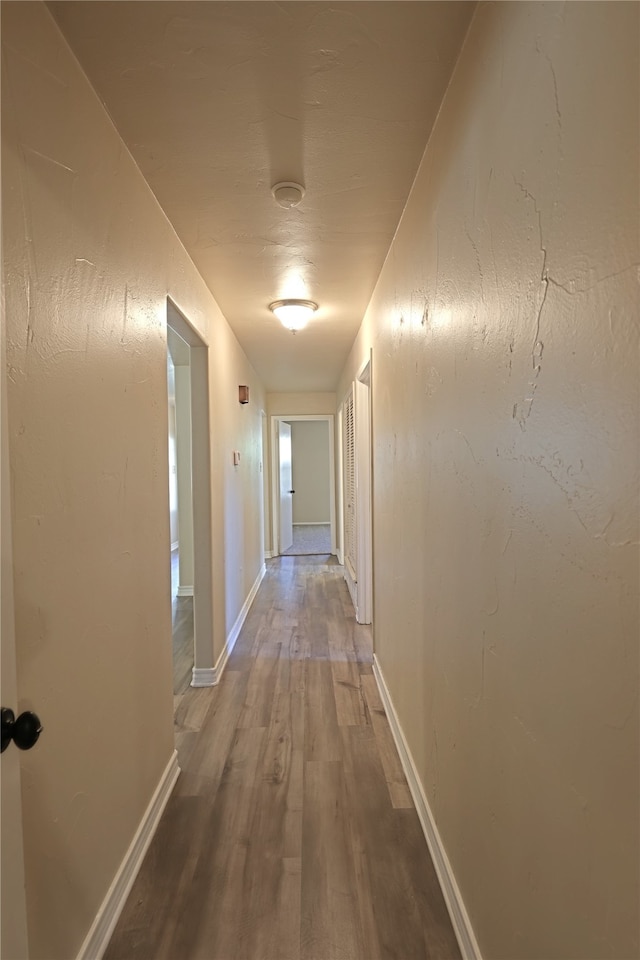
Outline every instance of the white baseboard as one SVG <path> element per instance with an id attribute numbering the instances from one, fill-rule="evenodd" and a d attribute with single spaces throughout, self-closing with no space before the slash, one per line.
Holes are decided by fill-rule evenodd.
<path id="1" fill-rule="evenodd" d="M 227 638 L 225 647 L 217 661 L 215 668 L 216 679 L 215 682 L 218 683 L 226 666 L 229 657 L 234 647 L 255 596 L 266 573 L 266 565 L 263 563 L 258 575 L 232 628 Z"/>
<path id="2" fill-rule="evenodd" d="M 321 526 L 330 526 L 330 521 L 314 521 L 316 522 L 308 521 L 300 521 L 298 522 L 293 522 L 292 526 L 312 526 L 316 525 Z"/>
<path id="3" fill-rule="evenodd" d="M 214 667 L 204 668 L 193 667 L 191 685 L 193 687 L 205 687 L 217 685 L 221 678 L 223 672 L 257 592 L 266 572 L 266 567 L 264 562 L 259 573 L 228 636 L 223 650 Z"/>
<path id="4" fill-rule="evenodd" d="M 177 752 L 174 751 L 137 829 L 136 833 L 124 857 L 102 904 L 78 954 L 77 960 L 101 960 L 142 863 L 143 859 L 159 823 L 160 819 L 180 772 L 177 759 Z"/>
<path id="5" fill-rule="evenodd" d="M 217 682 L 215 667 L 201 668 L 192 667 L 192 672 L 191 687 L 207 687 L 214 686 Z"/>
<path id="6" fill-rule="evenodd" d="M 176 551 L 179 547 L 179 541 L 176 541 L 171 544 L 171 552 L 172 552 Z"/>
<path id="7" fill-rule="evenodd" d="M 265 549 L 264 555 L 264 560 L 271 559 L 275 556 L 271 550 L 267 551 Z"/>
<path id="8" fill-rule="evenodd" d="M 373 670 L 394 739 L 416 808 L 460 949 L 463 960 L 482 960 L 480 950 L 442 840 L 440 836 L 412 757 L 377 659 L 374 654 Z"/>
<path id="9" fill-rule="evenodd" d="M 177 597 L 192 597 L 194 594 L 194 589 L 193 585 L 182 585 L 178 587 L 176 594 Z"/>

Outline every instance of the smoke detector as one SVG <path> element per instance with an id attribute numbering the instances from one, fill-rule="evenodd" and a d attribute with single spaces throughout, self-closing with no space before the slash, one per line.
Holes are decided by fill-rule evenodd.
<path id="1" fill-rule="evenodd" d="M 284 181 L 274 184 L 271 189 L 272 194 L 276 202 L 282 207 L 287 209 L 297 206 L 303 198 L 305 193 L 305 188 L 301 185 L 295 182 Z"/>

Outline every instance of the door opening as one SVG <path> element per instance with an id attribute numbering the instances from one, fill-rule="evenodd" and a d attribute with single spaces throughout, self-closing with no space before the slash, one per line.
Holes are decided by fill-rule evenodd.
<path id="1" fill-rule="evenodd" d="M 192 598 L 190 603 L 184 603 L 182 612 L 184 616 L 175 618 L 174 633 L 177 625 L 181 640 L 180 663 L 174 662 L 174 686 L 177 672 L 183 681 L 190 676 L 190 686 L 209 686 L 215 683 L 213 644 L 212 553 L 208 358 L 208 348 L 169 298 L 167 304 L 167 343 L 175 371 L 177 512 L 178 543 L 177 558 L 173 562 L 177 601 Z M 189 617 L 191 606 L 192 628 Z"/>
<path id="2" fill-rule="evenodd" d="M 334 415 L 280 415 L 271 417 L 272 511 L 271 534 L 273 555 L 336 554 L 334 446 Z"/>
<path id="3" fill-rule="evenodd" d="M 343 535 L 345 578 L 353 602 L 357 621 L 364 624 L 371 624 L 373 615 L 373 561 L 372 504 L 371 375 L 371 361 L 368 359 L 351 386 L 341 408 L 341 429 L 343 441 L 342 462 Z"/>
<path id="4" fill-rule="evenodd" d="M 191 680 L 194 663 L 193 574 L 193 512 L 192 497 L 190 383 L 191 378 L 189 345 L 168 325 L 167 334 L 168 425 L 168 446 L 171 571 L 172 647 L 173 657 L 173 696 L 183 695 Z"/>

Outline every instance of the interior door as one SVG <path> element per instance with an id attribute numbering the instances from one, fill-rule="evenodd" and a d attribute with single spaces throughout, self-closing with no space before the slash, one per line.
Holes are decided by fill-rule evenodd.
<path id="1" fill-rule="evenodd" d="M 0 795 L 1 807 L 0 889 L 1 893 L 1 920 L 0 957 L 15 960 L 26 960 L 28 955 L 26 914 L 19 754 L 14 744 L 10 744 L 1 757 Z M 0 488 L 1 546 L 1 603 L 0 612 L 1 628 L 1 680 L 0 689 L 2 705 L 18 714 L 13 597 L 13 581 L 6 392 L 4 349 L 0 363 L 1 368 L 0 405 L 1 458 L 2 468 Z"/>
<path id="2" fill-rule="evenodd" d="M 279 426 L 279 499 L 280 503 L 279 516 L 279 552 L 281 553 L 293 545 L 292 499 L 294 492 L 292 488 L 292 462 L 291 429 L 290 424 L 280 421 Z"/>

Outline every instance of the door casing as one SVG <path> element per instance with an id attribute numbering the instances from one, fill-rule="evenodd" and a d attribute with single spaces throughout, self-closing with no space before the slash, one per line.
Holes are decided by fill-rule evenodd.
<path id="1" fill-rule="evenodd" d="M 353 508 L 355 524 L 355 570 L 351 571 L 348 562 L 344 523 L 349 507 L 345 491 L 347 464 L 347 456 L 341 457 L 342 515 L 341 541 L 344 553 L 345 577 L 354 606 L 357 622 L 370 625 L 373 621 L 373 462 L 371 384 L 371 355 L 360 369 L 355 380 L 350 386 L 340 408 L 341 426 L 345 415 L 345 407 L 353 394 L 353 461 L 355 488 Z M 341 430 L 343 444 L 348 433 L 343 426 Z"/>
<path id="2" fill-rule="evenodd" d="M 27 960 L 28 950 L 20 763 L 19 752 L 11 743 L 1 758 L 2 772 L 0 779 L 1 796 L 0 865 L 1 915 L 0 956 L 17 960 Z M 12 709 L 17 717 L 23 708 L 31 708 L 32 704 L 18 703 L 13 588 L 13 569 L 7 397 L 4 324 L 3 318 L 0 397 L 1 465 L 0 496 L 1 550 L 1 599 L 0 603 L 1 633 L 1 690 L 2 706 Z"/>
<path id="3" fill-rule="evenodd" d="M 194 663 L 191 686 L 209 686 L 215 683 L 213 624 L 213 577 L 210 424 L 209 407 L 210 400 L 208 347 L 173 302 L 167 297 L 167 324 L 190 346 L 191 390 L 191 429 L 192 485 L 194 584 Z"/>
<path id="4" fill-rule="evenodd" d="M 279 528 L 280 492 L 278 444 L 278 426 L 281 421 L 326 421 L 328 425 L 329 465 L 331 481 L 330 488 L 331 553 L 336 555 L 336 509 L 335 486 L 335 456 L 334 415 L 281 415 L 271 415 L 271 427 L 270 450 L 272 494 L 271 501 L 271 531 L 272 553 L 274 557 L 280 554 Z"/>

